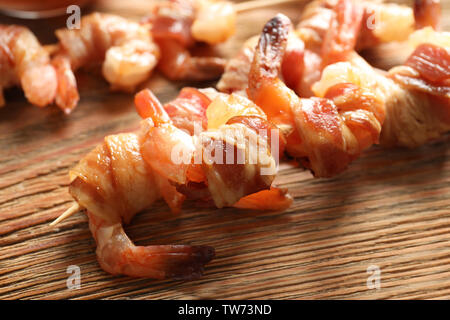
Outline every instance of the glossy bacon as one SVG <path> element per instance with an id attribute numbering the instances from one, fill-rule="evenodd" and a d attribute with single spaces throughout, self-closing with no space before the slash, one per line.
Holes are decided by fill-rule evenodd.
<path id="1" fill-rule="evenodd" d="M 206 110 L 211 101 L 211 99 L 197 89 L 188 87 L 181 90 L 177 98 L 164 105 L 164 109 L 172 120 L 175 126 L 181 129 L 187 130 L 192 136 L 194 133 L 194 123 L 200 124 L 198 129 L 206 130 L 207 126 Z"/>
<path id="2" fill-rule="evenodd" d="M 440 87 L 443 89 L 430 90 L 440 94 L 450 94 L 449 90 L 450 88 L 450 48 L 446 48 L 431 44 L 424 43 L 418 46 L 405 63 L 405 66 L 409 67 L 415 70 L 417 73 L 416 79 L 421 79 L 432 87 L 433 85 L 437 88 Z"/>

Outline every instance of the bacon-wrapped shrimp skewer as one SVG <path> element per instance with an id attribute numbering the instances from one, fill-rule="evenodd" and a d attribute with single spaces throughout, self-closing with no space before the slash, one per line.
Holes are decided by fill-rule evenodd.
<path id="1" fill-rule="evenodd" d="M 410 146 L 420 145 L 449 130 L 449 71 L 448 34 L 431 31 L 434 36 L 434 43 L 420 45 L 409 59 L 405 66 L 392 69 L 386 76 L 373 69 L 357 53 L 349 54 L 349 61 L 336 63 L 325 67 L 321 79 L 312 87 L 317 98 L 301 99 L 278 78 L 290 27 L 290 21 L 283 15 L 279 15 L 266 24 L 256 50 L 249 77 L 248 96 L 265 111 L 269 120 L 285 129 L 287 142 L 286 149 L 292 156 L 303 159 L 303 163 L 318 177 L 329 177 L 342 171 L 361 151 L 380 141 L 384 144 Z"/>
<path id="2" fill-rule="evenodd" d="M 138 112 L 144 118 L 139 132 L 109 136 L 70 171 L 71 182 L 69 190 L 79 205 L 87 210 L 91 230 L 97 243 L 97 257 L 102 268 L 109 273 L 140 277 L 193 279 L 201 275 L 204 265 L 214 257 L 214 250 L 206 246 L 158 246 L 140 247 L 133 244 L 123 231 L 122 223 L 128 223 L 136 213 L 150 207 L 157 199 L 163 198 L 174 213 L 179 212 L 184 199 L 211 199 L 217 207 L 232 206 L 243 208 L 282 210 L 289 206 L 293 200 L 282 190 L 271 187 L 276 171 L 276 162 L 271 152 L 273 135 L 259 135 L 256 130 L 271 128 L 262 111 L 250 101 L 239 96 L 218 95 L 212 102 L 207 96 L 195 89 L 186 89 L 177 99 L 163 107 L 148 89 L 137 94 L 135 100 Z M 192 135 L 175 126 L 165 109 L 171 110 L 172 117 L 182 112 L 189 100 L 191 109 L 203 110 L 206 117 L 208 112 L 214 114 L 221 113 L 222 122 L 209 122 L 205 127 L 200 123 L 200 131 Z M 235 157 L 229 161 L 230 150 Z M 233 162 L 239 157 L 243 162 Z"/>
<path id="3" fill-rule="evenodd" d="M 357 2 L 350 0 L 316 0 L 306 5 L 302 13 L 299 24 L 289 38 L 281 71 L 285 83 L 299 95 L 303 97 L 314 96 L 312 85 L 319 80 L 323 69 L 326 65 L 340 61 L 346 61 L 355 49 L 359 51 L 383 43 L 407 40 L 414 29 L 428 25 L 438 28 L 440 1 L 415 1 L 415 10 L 406 6 L 389 3 L 376 3 L 368 1 Z M 248 41 L 236 56 L 228 61 L 225 71 L 217 86 L 220 91 L 227 92 L 245 92 L 247 79 L 257 39 L 253 38 Z"/>
<path id="4" fill-rule="evenodd" d="M 176 0 L 171 0 L 158 3 L 153 9 L 151 15 L 145 18 L 142 22 L 151 24 L 153 37 L 161 50 L 161 59 L 158 64 L 159 70 L 171 80 L 208 80 L 218 78 L 223 72 L 226 60 L 216 57 L 206 57 L 192 56 L 189 50 L 196 42 L 201 41 L 213 45 L 225 41 L 234 33 L 235 25 L 235 14 L 232 4 L 226 1 L 198 1 L 190 0 L 186 1 Z"/>
<path id="5" fill-rule="evenodd" d="M 152 26 L 152 33 L 161 50 L 161 59 L 158 65 L 159 70 L 171 80 L 192 80 L 197 81 L 217 79 L 223 73 L 226 62 L 224 59 L 216 57 L 193 56 L 188 50 L 196 43 L 204 43 L 213 46 L 226 41 L 235 33 L 237 13 L 248 10 L 296 1 L 297 0 L 251 1 L 235 4 L 228 1 L 214 0 L 169 0 L 157 4 L 153 9 L 151 14 L 143 20 L 144 24 L 150 22 Z"/>

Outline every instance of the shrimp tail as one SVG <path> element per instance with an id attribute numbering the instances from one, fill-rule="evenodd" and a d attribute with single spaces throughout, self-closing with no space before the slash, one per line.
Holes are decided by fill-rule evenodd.
<path id="1" fill-rule="evenodd" d="M 64 55 L 58 55 L 51 61 L 56 71 L 58 82 L 57 90 L 56 94 L 55 101 L 58 107 L 62 109 L 66 114 L 70 114 L 77 105 L 79 100 L 79 95 L 77 87 L 77 83 L 71 67 L 70 59 Z"/>
<path id="2" fill-rule="evenodd" d="M 275 17 L 268 21 L 265 25 L 258 43 L 250 72 L 250 77 L 249 82 L 256 83 L 258 79 L 263 77 L 270 78 L 276 78 L 281 68 L 282 58 L 286 48 L 289 32 L 292 28 L 292 23 L 284 14 L 277 14 Z M 249 89 L 253 86 L 249 85 Z"/>
<path id="3" fill-rule="evenodd" d="M 214 248 L 207 246 L 171 245 L 135 246 L 125 233 L 120 223 L 110 224 L 88 212 L 90 230 L 93 234 L 97 244 L 97 257 L 100 264 L 104 270 L 114 275 L 122 274 L 133 277 L 147 277 L 157 279 L 192 280 L 201 277 L 204 270 L 204 266 L 214 258 L 215 254 Z M 108 237 L 103 236 L 107 233 Z"/>

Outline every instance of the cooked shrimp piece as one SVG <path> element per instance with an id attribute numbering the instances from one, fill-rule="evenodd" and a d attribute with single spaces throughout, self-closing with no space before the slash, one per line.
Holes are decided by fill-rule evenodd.
<path id="1" fill-rule="evenodd" d="M 386 76 L 376 71 L 354 52 L 348 54 L 347 61 L 329 65 L 323 70 L 320 80 L 312 88 L 316 97 L 307 99 L 300 99 L 277 77 L 288 38 L 290 23 L 286 17 L 279 15 L 266 24 L 256 50 L 249 77 L 248 95 L 268 115 L 268 120 L 280 126 L 290 127 L 286 134 L 286 149 L 289 154 L 302 160 L 303 164 L 318 177 L 329 177 L 340 172 L 365 149 L 379 142 L 385 145 L 417 146 L 437 137 L 449 130 L 449 112 L 450 106 L 448 97 L 449 57 L 447 49 L 433 44 L 420 45 L 403 66 L 392 70 Z M 439 43 L 437 35 L 431 39 Z M 440 42 L 447 42 L 444 34 Z"/>
<path id="2" fill-rule="evenodd" d="M 157 39 L 169 38 L 180 43 L 185 47 L 191 46 L 195 41 L 204 42 L 210 45 L 214 45 L 225 41 L 234 34 L 236 15 L 231 2 L 218 0 L 170 0 L 157 3 L 148 17 L 144 18 L 143 22 L 149 22 L 153 25 L 151 30 Z"/>
<path id="3" fill-rule="evenodd" d="M 249 86 L 248 93 L 250 98 L 265 111 L 269 120 L 278 125 L 291 127 L 286 136 L 286 149 L 291 155 L 302 159 L 305 166 L 311 169 L 316 177 L 329 177 L 343 171 L 351 161 L 357 157 L 361 151 L 378 142 L 381 127 L 384 117 L 384 110 L 381 98 L 362 85 L 359 78 L 352 79 L 349 75 L 336 79 L 336 83 L 327 88 L 326 93 L 323 98 L 301 99 L 293 92 L 278 78 L 291 24 L 288 18 L 282 15 L 278 15 L 265 25 L 256 50 L 249 77 Z"/>
<path id="4" fill-rule="evenodd" d="M 146 134 L 147 139 L 142 146 L 142 151 L 145 160 L 147 155 L 154 158 L 147 161 L 158 172 L 177 184 L 181 192 L 192 195 L 190 188 L 190 176 L 194 177 L 195 187 L 202 189 L 207 188 L 210 196 L 218 208 L 234 205 L 240 198 L 270 187 L 277 170 L 277 161 L 274 157 L 278 154 L 278 140 L 272 149 L 272 140 L 266 135 L 260 134 L 259 130 L 266 130 L 270 128 L 263 112 L 249 100 L 235 95 L 218 95 L 206 109 L 207 130 L 202 131 L 193 136 L 186 133 L 175 140 L 180 141 L 175 148 L 166 147 L 174 144 L 175 135 L 170 133 L 174 128 L 164 108 L 154 96 L 146 90 L 137 95 L 136 104 L 141 115 L 157 114 L 159 119 L 164 119 L 165 124 L 159 129 L 153 129 Z M 258 117 L 259 121 L 245 121 L 250 116 Z M 171 164 L 163 159 L 173 159 L 174 154 L 176 162 Z M 222 123 L 212 122 L 216 117 L 222 119 Z M 155 145 L 161 140 L 167 141 L 163 144 Z M 176 173 L 169 177 L 168 172 Z M 154 139 L 157 134 L 160 138 Z"/>
<path id="5" fill-rule="evenodd" d="M 282 66 L 281 73 L 286 84 L 300 96 L 305 97 L 315 96 L 311 86 L 319 80 L 323 69 L 329 64 L 340 61 L 347 61 L 355 49 L 359 51 L 387 42 L 407 40 L 414 29 L 423 26 L 419 17 L 415 18 L 413 9 L 403 5 L 369 1 L 337 0 L 316 0 L 307 4 L 303 10 L 299 23 L 289 38 Z M 249 66 L 254 53 L 254 43 L 248 47 L 246 43 L 243 48 L 234 58 L 230 59 L 218 84 L 218 89 L 224 92 L 245 92 L 250 67 Z M 439 1 L 434 1 L 433 8 L 439 7 Z"/>
<path id="6" fill-rule="evenodd" d="M 212 200 L 217 208 L 235 205 L 242 208 L 262 210 L 282 210 L 291 204 L 292 200 L 285 190 L 270 187 L 277 171 L 274 147 L 278 145 L 279 136 L 270 133 L 266 130 L 273 127 L 266 119 L 262 111 L 246 98 L 230 95 L 226 100 L 223 95 L 206 90 L 211 97 L 216 96 L 210 104 L 215 104 L 214 115 L 220 115 L 227 121 L 216 128 L 208 128 L 192 135 L 175 126 L 166 109 L 149 89 L 138 92 L 135 98 L 136 108 L 143 119 L 138 133 L 126 133 L 109 136 L 85 157 L 71 170 L 69 191 L 79 205 L 87 209 L 90 228 L 97 243 L 97 258 L 103 269 L 111 274 L 122 274 L 138 277 L 189 279 L 197 278 L 202 274 L 204 267 L 214 256 L 214 249 L 208 246 L 164 245 L 142 247 L 134 245 L 124 232 L 122 223 L 129 223 L 136 213 L 148 208 L 159 199 L 164 199 L 174 213 L 179 213 L 184 199 Z M 187 88 L 177 99 L 167 104 L 167 109 L 191 99 L 193 107 L 203 109 L 209 98 L 192 88 Z M 262 196 L 273 200 L 264 204 L 255 200 Z M 241 202 L 238 200 L 255 193 L 260 193 Z M 185 109 L 176 107 L 172 111 L 176 114 Z M 207 124 L 211 120 L 206 112 Z M 235 105 L 241 103 L 241 108 Z M 269 192 L 260 194 L 265 190 Z"/>
<path id="7" fill-rule="evenodd" d="M 60 42 L 61 52 L 69 58 L 73 70 L 89 65 L 102 64 L 102 71 L 105 78 L 111 85 L 113 89 L 132 91 L 136 86 L 149 77 L 159 58 L 159 50 L 157 45 L 153 42 L 150 30 L 150 25 L 137 23 L 115 15 L 100 13 L 93 13 L 81 18 L 81 28 L 77 30 L 60 29 L 55 32 Z"/>
<path id="8" fill-rule="evenodd" d="M 321 97 L 325 96 L 328 89 L 345 79 L 359 79 L 359 83 L 373 92 L 383 101 L 385 116 L 380 137 L 380 144 L 387 146 L 397 146 L 416 147 L 439 137 L 450 130 L 450 60 L 448 41 L 448 33 L 426 32 L 430 37 L 421 39 L 426 43 L 419 44 L 407 60 L 404 65 L 392 68 L 385 76 L 370 71 L 370 66 L 361 58 L 354 58 L 349 62 L 343 62 L 328 66 L 324 70 L 320 81 L 313 86 L 314 93 Z M 417 36 L 413 34 L 412 43 L 417 42 Z M 416 32 L 421 34 L 426 31 L 420 30 Z"/>
<path id="9" fill-rule="evenodd" d="M 208 125 L 206 115 L 206 111 L 212 100 L 212 99 L 198 89 L 186 87 L 182 89 L 176 99 L 165 104 L 164 108 L 175 126 L 188 132 L 193 135 L 202 131 L 207 129 Z"/>
<path id="10" fill-rule="evenodd" d="M 163 245 L 142 247 L 134 245 L 124 232 L 122 222 L 129 223 L 135 214 L 149 207 L 162 196 L 164 191 L 157 188 L 159 179 L 164 179 L 151 169 L 141 155 L 138 135 L 134 133 L 129 133 L 106 137 L 104 142 L 83 159 L 70 173 L 72 181 L 69 190 L 72 195 L 88 212 L 89 222 L 91 230 L 97 243 L 97 259 L 104 270 L 112 274 L 123 274 L 135 277 L 149 277 L 159 279 L 173 278 L 178 279 L 192 279 L 200 276 L 203 270 L 203 266 L 213 258 L 215 250 L 206 246 Z"/>
<path id="11" fill-rule="evenodd" d="M 15 25 L 0 25 L 0 106 L 4 106 L 3 90 L 13 86 L 20 85 L 22 88 L 28 101 L 33 104 L 42 107 L 52 103 L 55 97 L 58 83 L 55 70 L 51 64 L 48 53 L 42 46 L 30 30 L 24 27 Z"/>

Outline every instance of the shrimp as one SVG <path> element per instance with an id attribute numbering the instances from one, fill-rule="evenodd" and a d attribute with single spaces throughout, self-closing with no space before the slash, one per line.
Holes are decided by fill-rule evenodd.
<path id="1" fill-rule="evenodd" d="M 93 13 L 81 18 L 81 28 L 77 30 L 60 29 L 56 31 L 56 35 L 60 42 L 61 53 L 69 58 L 72 70 L 76 70 L 81 67 L 94 64 L 102 64 L 102 71 L 105 78 L 111 85 L 112 90 L 133 91 L 136 86 L 148 78 L 158 62 L 160 54 L 158 46 L 153 42 L 150 30 L 150 25 L 137 23 L 115 15 L 100 13 Z"/>
<path id="2" fill-rule="evenodd" d="M 135 246 L 125 233 L 121 223 L 112 223 L 101 219 L 90 213 L 89 214 L 89 226 L 97 244 L 97 255 L 100 266 L 106 271 L 114 275 L 126 275 L 134 277 L 143 277 L 157 279 L 169 279 L 192 280 L 199 278 L 203 273 L 204 267 L 214 256 L 214 248 L 207 246 L 169 245 Z"/>
<path id="3" fill-rule="evenodd" d="M 417 46 L 403 66 L 395 67 L 389 70 L 388 76 L 401 86 L 408 95 L 409 99 L 407 108 L 400 105 L 387 106 L 387 120 L 383 128 L 381 139 L 382 144 L 390 146 L 396 145 L 410 147 L 416 147 L 439 137 L 444 133 L 450 131 L 450 33 L 433 31 L 430 27 L 416 31 L 410 38 L 411 43 Z M 422 39 L 423 43 L 419 43 L 418 39 Z M 428 36 L 423 37 L 424 33 Z"/>
<path id="4" fill-rule="evenodd" d="M 125 233 L 122 226 L 122 221 L 128 224 L 136 213 L 150 206 L 165 193 L 166 198 L 170 196 L 171 189 L 159 189 L 154 186 L 164 185 L 164 178 L 155 173 L 144 160 L 140 152 L 139 134 L 134 133 L 128 133 L 106 137 L 105 141 L 84 158 L 77 166 L 69 172 L 72 180 L 69 190 L 72 195 L 88 212 L 90 229 L 97 243 L 97 259 L 104 270 L 112 274 L 122 274 L 134 277 L 147 277 L 159 279 L 173 278 L 178 279 L 194 279 L 201 275 L 204 265 L 214 257 L 214 249 L 207 246 L 165 245 L 151 246 L 135 246 Z"/>
<path id="5" fill-rule="evenodd" d="M 173 0 L 162 2 L 155 7 L 151 15 L 142 21 L 148 23 L 152 24 L 152 33 L 161 50 L 161 59 L 158 65 L 159 70 L 167 77 L 172 80 L 193 80 L 200 81 L 218 78 L 223 72 L 225 64 L 225 59 L 214 57 L 193 57 L 189 50 L 196 42 L 201 41 L 213 45 L 226 40 L 234 32 L 229 27 L 234 25 L 234 11 L 230 11 L 231 4 L 227 2 L 201 1 L 187 1 Z M 214 27 L 211 27 L 211 19 L 214 19 Z"/>
<path id="6" fill-rule="evenodd" d="M 173 213 L 179 213 L 184 199 L 202 199 L 206 201 L 212 199 L 216 207 L 233 206 L 244 208 L 283 210 L 292 203 L 292 199 L 286 192 L 271 185 L 276 173 L 276 162 L 270 148 L 277 136 L 257 134 L 257 129 L 266 129 L 269 125 L 262 110 L 247 99 L 237 96 L 218 95 L 210 102 L 209 98 L 192 88 L 186 88 L 177 99 L 163 106 L 149 89 L 143 90 L 134 97 L 138 113 L 143 117 L 140 131 L 109 136 L 76 165 L 69 173 L 71 181 L 69 188 L 70 193 L 79 204 L 87 209 L 90 229 L 97 243 L 97 258 L 101 267 L 110 274 L 122 274 L 135 277 L 147 277 L 159 279 L 196 279 L 203 273 L 204 267 L 214 256 L 215 250 L 208 246 L 167 245 L 135 246 L 123 230 L 123 223 L 129 223 L 136 213 L 148 208 L 156 201 L 163 198 Z M 205 104 L 214 109 L 212 114 L 217 115 L 223 110 L 223 123 L 215 127 L 206 119 L 207 127 L 200 133 L 191 134 L 175 126 L 166 109 L 176 116 L 184 115 L 189 99 L 194 109 L 204 109 Z M 257 199 L 262 196 L 268 201 L 265 206 Z M 226 162 L 231 151 L 234 156 L 233 162 Z M 243 162 L 236 162 L 236 158 L 242 158 Z M 207 119 L 208 113 L 202 112 Z"/>
<path id="7" fill-rule="evenodd" d="M 350 0 L 316 0 L 306 5 L 302 13 L 300 20 L 294 32 L 290 34 L 282 65 L 281 74 L 286 84 L 300 96 L 305 97 L 315 96 L 311 86 L 320 79 L 322 71 L 327 65 L 341 61 L 346 61 L 352 57 L 354 50 L 360 51 L 387 42 L 408 40 L 409 35 L 413 33 L 415 28 L 420 28 L 425 24 L 435 26 L 430 18 L 424 21 L 417 12 L 406 6 L 388 3 L 376 3 L 368 1 L 357 2 Z M 245 92 L 250 68 L 250 62 L 254 53 L 254 44 L 248 48 L 246 43 L 243 48 L 234 59 L 230 59 L 218 84 L 218 89 L 225 92 Z M 431 12 L 435 18 L 439 7 L 439 1 L 421 1 L 427 4 L 419 4 L 420 0 L 416 0 L 416 8 L 420 7 L 423 12 Z M 425 14 L 430 17 L 431 13 Z"/>
<path id="8" fill-rule="evenodd" d="M 279 151 L 275 147 L 280 144 L 279 140 L 272 149 L 272 137 L 261 135 L 259 131 L 272 127 L 267 121 L 263 111 L 247 99 L 236 95 L 218 95 L 207 107 L 204 120 L 200 124 L 207 122 L 207 129 L 190 135 L 195 144 L 193 148 L 186 132 L 182 139 L 175 136 L 174 131 L 185 132 L 174 126 L 172 121 L 165 110 L 180 102 L 180 97 L 163 107 L 156 98 L 147 91 L 143 91 L 136 96 L 136 104 L 139 114 L 144 115 L 153 114 L 164 115 L 164 121 L 171 125 L 165 125 L 160 129 L 148 131 L 148 139 L 142 146 L 142 153 L 154 169 L 161 174 L 167 175 L 168 171 L 177 173 L 168 177 L 179 185 L 179 190 L 191 194 L 190 181 L 195 183 L 196 187 L 203 187 L 209 189 L 208 193 L 217 207 L 232 206 L 240 199 L 250 194 L 269 188 L 276 174 L 276 155 Z M 193 160 L 169 165 L 167 159 L 171 159 L 173 155 L 173 149 L 167 146 L 174 145 L 171 137 L 183 142 L 184 153 L 177 149 L 176 154 L 183 153 L 183 160 Z M 192 100 L 193 108 L 199 108 L 198 100 Z M 177 114 L 177 110 L 184 114 L 184 109 L 174 109 L 172 115 Z M 170 140 L 166 144 L 159 143 L 162 139 Z M 199 97 L 202 93 L 197 93 L 190 96 Z M 278 135 L 274 135 L 274 139 L 278 139 Z M 196 178 L 191 179 L 191 175 Z"/>
<path id="9" fill-rule="evenodd" d="M 2 90 L 19 84 L 22 88 L 28 101 L 36 106 L 43 107 L 52 103 L 55 97 L 58 84 L 57 76 L 55 70 L 50 61 L 48 53 L 41 45 L 31 31 L 24 27 L 15 25 L 0 25 L 0 107 L 5 104 Z"/>
<path id="10" fill-rule="evenodd" d="M 79 99 L 79 95 L 77 87 L 77 82 L 71 67 L 70 60 L 67 56 L 62 54 L 57 54 L 52 60 L 52 64 L 54 67 L 56 72 L 58 83 L 55 99 L 55 103 L 67 114 L 71 113 L 78 103 Z"/>
<path id="11" fill-rule="evenodd" d="M 304 165 L 310 169 L 316 177 L 329 177 L 343 171 L 351 161 L 357 157 L 362 151 L 378 141 L 382 123 L 384 119 L 384 108 L 381 97 L 360 84 L 359 78 L 353 79 L 349 76 L 340 78 L 328 88 L 323 98 L 301 99 L 278 78 L 291 24 L 288 18 L 279 14 L 265 25 L 256 49 L 249 76 L 249 83 L 248 96 L 265 111 L 269 120 L 278 125 L 288 127 L 286 150 L 293 156 L 303 159 Z"/>

